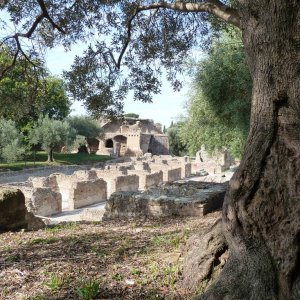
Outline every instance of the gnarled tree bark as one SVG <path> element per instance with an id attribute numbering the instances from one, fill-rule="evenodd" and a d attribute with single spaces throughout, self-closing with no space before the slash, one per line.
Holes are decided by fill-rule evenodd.
<path id="1" fill-rule="evenodd" d="M 218 279 L 200 299 L 300 299 L 300 100 L 300 1 L 272 0 L 250 1 L 240 0 L 241 26 L 245 48 L 253 80 L 251 127 L 243 158 L 239 168 L 230 182 L 230 188 L 226 196 L 223 211 L 223 225 L 230 252 L 229 261 Z"/>

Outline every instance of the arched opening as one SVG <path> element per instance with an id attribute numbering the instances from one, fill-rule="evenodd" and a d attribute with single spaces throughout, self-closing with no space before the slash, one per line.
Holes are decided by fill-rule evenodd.
<path id="1" fill-rule="evenodd" d="M 113 140 L 111 139 L 107 139 L 105 143 L 105 147 L 108 148 L 113 148 Z"/>

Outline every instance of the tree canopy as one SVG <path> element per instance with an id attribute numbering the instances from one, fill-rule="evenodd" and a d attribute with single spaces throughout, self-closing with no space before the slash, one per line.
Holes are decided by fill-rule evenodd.
<path id="1" fill-rule="evenodd" d="M 84 136 L 86 138 L 97 138 L 102 133 L 102 129 L 98 123 L 94 120 L 89 117 L 83 116 L 73 116 L 68 118 L 68 123 L 69 121 L 70 126 L 76 130 L 78 135 Z"/>
<path id="2" fill-rule="evenodd" d="M 160 92 L 162 67 L 167 69 L 167 77 L 176 91 L 182 86 L 176 75 L 183 71 L 187 51 L 200 44 L 204 45 L 210 38 L 207 14 L 192 14 L 188 12 L 208 12 L 239 27 L 239 18 L 236 10 L 218 1 L 211 1 L 194 3 L 172 2 L 153 3 L 149 1 L 135 2 L 124 0 L 101 2 L 89 0 L 82 2 L 66 0 L 62 2 L 57 0 L 47 3 L 42 0 L 34 1 L 24 1 L 5 1 L 0 8 L 7 11 L 17 28 L 15 32 L 6 37 L 3 41 L 13 54 L 15 58 L 22 57 L 26 60 L 30 61 L 38 55 L 35 44 L 25 51 L 22 42 L 26 38 L 38 40 L 40 45 L 51 47 L 59 43 L 69 48 L 71 44 L 80 41 L 86 42 L 88 46 L 82 57 L 76 57 L 71 71 L 65 73 L 69 90 L 75 100 L 83 100 L 88 110 L 100 115 L 104 111 L 108 114 L 121 112 L 123 107 L 123 101 L 129 89 L 133 91 L 133 99 L 148 102 L 152 100 L 152 95 Z M 5 27 L 7 21 L 3 19 Z"/>
<path id="3" fill-rule="evenodd" d="M 178 121 L 180 122 L 173 123 L 167 130 L 167 132 L 169 140 L 170 153 L 177 156 L 183 156 L 187 154 L 187 145 L 183 140 L 180 134 L 180 132 L 183 125 L 184 127 L 184 122 Z"/>
<path id="4" fill-rule="evenodd" d="M 252 85 L 250 73 L 246 61 L 242 44 L 239 36 L 234 36 L 226 34 L 214 43 L 207 57 L 201 60 L 196 67 L 196 71 L 191 89 L 191 95 L 187 107 L 187 116 L 180 129 L 180 137 L 186 144 L 191 155 L 195 155 L 204 143 L 209 151 L 219 150 L 225 145 L 235 157 L 241 157 L 249 130 L 250 122 L 250 104 Z"/>
<path id="5" fill-rule="evenodd" d="M 41 115 L 38 120 L 35 124 L 33 128 L 29 130 L 29 142 L 33 145 L 41 144 L 42 148 L 48 152 L 48 161 L 53 163 L 53 149 L 56 147 L 61 147 L 65 145 L 71 145 L 74 141 L 76 137 L 76 130 L 71 127 L 67 121 L 63 121 L 51 119 L 47 116 L 43 116 Z"/>
<path id="6" fill-rule="evenodd" d="M 57 119 L 61 119 L 67 116 L 70 112 L 70 101 L 66 93 L 63 81 L 59 78 L 51 76 L 43 63 L 39 60 L 34 61 L 35 66 L 31 65 L 25 58 L 16 61 L 14 68 L 10 68 L 4 73 L 0 82 L 0 116 L 14 120 L 19 123 L 25 124 L 30 121 L 37 120 L 40 113 L 47 115 L 51 118 Z M 0 70 L 5 70 L 13 56 L 9 52 L 7 48 L 0 48 Z"/>
<path id="7" fill-rule="evenodd" d="M 22 140 L 23 136 L 22 135 L 17 128 L 15 123 L 11 120 L 6 120 L 2 118 L 0 118 L 0 160 L 8 162 L 16 161 L 19 158 L 25 153 L 25 148 L 22 144 Z"/>

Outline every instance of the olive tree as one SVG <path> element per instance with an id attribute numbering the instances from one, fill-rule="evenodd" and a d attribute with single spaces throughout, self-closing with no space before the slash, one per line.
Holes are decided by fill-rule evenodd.
<path id="1" fill-rule="evenodd" d="M 17 161 L 16 160 L 22 157 L 22 156 L 25 152 L 25 148 L 23 144 L 22 143 L 23 136 L 22 135 L 17 128 L 15 122 L 1 118 L 0 119 L 0 160 L 7 162 Z"/>
<path id="2" fill-rule="evenodd" d="M 20 41 L 25 38 L 39 41 L 41 45 L 51 47 L 58 43 L 67 46 L 81 39 L 89 44 L 83 57 L 76 57 L 72 70 L 66 74 L 73 97 L 84 100 L 87 108 L 99 114 L 105 107 L 108 113 L 122 110 L 122 100 L 129 89 L 133 90 L 134 98 L 143 101 L 151 101 L 151 94 L 161 92 L 161 66 L 166 68 L 168 78 L 176 90 L 182 85 L 176 78 L 176 74 L 182 71 L 184 60 L 197 45 L 209 42 L 211 26 L 207 23 L 215 17 L 241 30 L 246 57 L 253 83 L 251 106 L 250 129 L 240 166 L 231 180 L 223 208 L 223 228 L 230 251 L 229 259 L 217 280 L 201 298 L 208 299 L 300 299 L 299 239 L 300 233 L 300 211 L 299 190 L 300 174 L 300 139 L 299 135 L 300 121 L 300 58 L 300 2 L 295 0 L 250 0 L 158 1 L 144 0 L 140 1 L 118 0 L 113 1 L 29 0 L 25 2 L 20 0 L 8 0 L 0 4 L 0 9 L 6 9 L 17 28 L 16 32 L 4 38 L 3 42 L 14 54 L 15 60 L 22 56 L 30 59 L 36 55 L 37 51 L 24 50 Z"/>
<path id="3" fill-rule="evenodd" d="M 29 131 L 29 141 L 32 145 L 36 145 L 41 144 L 42 148 L 47 151 L 48 155 L 47 162 L 54 162 L 53 153 L 53 149 L 56 147 L 61 147 L 65 145 L 71 145 L 76 138 L 76 130 L 72 128 L 67 121 L 63 121 L 51 119 L 47 116 L 40 116 L 38 120 L 34 125 Z"/>

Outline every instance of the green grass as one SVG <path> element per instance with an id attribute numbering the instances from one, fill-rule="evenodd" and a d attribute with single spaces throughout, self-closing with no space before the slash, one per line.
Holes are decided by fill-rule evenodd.
<path id="1" fill-rule="evenodd" d="M 99 283 L 94 281 L 84 283 L 80 288 L 77 288 L 77 294 L 81 300 L 89 300 L 96 299 L 99 293 L 100 285 Z"/>
<path id="2" fill-rule="evenodd" d="M 55 274 L 51 274 L 50 278 L 45 283 L 45 285 L 53 291 L 59 291 L 59 290 L 61 287 L 63 283 L 63 279 Z"/>
<path id="3" fill-rule="evenodd" d="M 55 163 L 47 163 L 47 153 L 43 151 L 38 151 L 34 156 L 34 153 L 26 156 L 25 160 L 9 163 L 0 163 L 0 171 L 4 169 L 15 170 L 20 170 L 26 168 L 39 167 L 43 166 L 64 165 L 71 165 L 90 164 L 105 161 L 111 159 L 111 157 L 103 155 L 90 154 L 84 153 L 70 153 L 66 154 L 62 153 L 54 153 L 54 157 Z"/>

